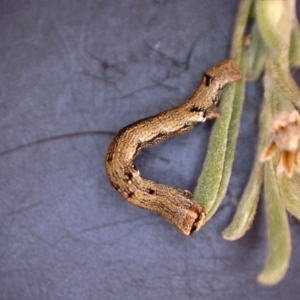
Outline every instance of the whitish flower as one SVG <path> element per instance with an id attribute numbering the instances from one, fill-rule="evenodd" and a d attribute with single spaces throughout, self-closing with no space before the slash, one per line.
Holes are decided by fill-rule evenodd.
<path id="1" fill-rule="evenodd" d="M 300 116 L 298 111 L 294 110 L 291 112 L 283 112 L 278 115 L 273 121 L 271 125 L 271 141 L 267 147 L 264 150 L 261 156 L 261 161 L 264 162 L 270 159 L 275 153 L 277 148 L 279 152 L 279 159 L 277 165 L 277 174 L 281 173 L 285 171 L 288 177 L 292 177 L 295 166 L 299 168 L 300 163 L 299 158 L 300 149 L 299 151 L 300 131 Z"/>

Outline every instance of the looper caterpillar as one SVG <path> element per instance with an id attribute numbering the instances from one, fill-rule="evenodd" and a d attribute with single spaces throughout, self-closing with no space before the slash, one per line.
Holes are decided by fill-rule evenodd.
<path id="1" fill-rule="evenodd" d="M 179 106 L 150 117 L 137 121 L 121 129 L 113 139 L 109 145 L 105 161 L 105 166 L 108 177 L 112 185 L 121 195 L 121 196 L 134 205 L 154 211 L 160 214 L 168 221 L 173 224 L 182 231 L 184 235 L 189 235 L 197 231 L 204 225 L 206 217 L 204 208 L 197 203 L 193 198 L 192 193 L 186 190 L 182 190 L 163 184 L 159 184 L 149 180 L 141 178 L 138 171 L 133 162 L 142 149 L 154 145 L 167 139 L 184 133 L 192 129 L 198 124 L 210 119 L 218 118 L 220 113 L 217 107 L 223 90 L 228 83 L 238 81 L 242 78 L 242 74 L 236 67 L 232 60 L 225 60 L 216 66 L 203 73 L 202 80 L 193 95 L 185 102 Z"/>

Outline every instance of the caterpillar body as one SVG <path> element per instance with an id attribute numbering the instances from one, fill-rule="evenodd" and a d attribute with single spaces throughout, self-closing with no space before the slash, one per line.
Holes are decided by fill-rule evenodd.
<path id="1" fill-rule="evenodd" d="M 195 201 L 191 192 L 179 189 L 142 178 L 138 170 L 134 164 L 134 160 L 143 148 L 155 145 L 169 138 L 183 134 L 193 128 L 198 124 L 210 119 L 218 118 L 220 113 L 217 107 L 224 87 L 229 83 L 238 81 L 242 78 L 242 74 L 237 68 L 232 60 L 226 60 L 203 73 L 201 81 L 193 95 L 185 102 L 179 106 L 150 117 L 137 121 L 121 129 L 113 139 L 109 145 L 105 161 L 105 166 L 107 174 L 112 186 L 129 202 L 134 205 L 154 211 L 158 213 L 171 223 L 181 230 L 183 234 L 188 235 L 192 234 L 197 231 L 204 225 L 206 217 L 205 211 L 203 207 Z"/>

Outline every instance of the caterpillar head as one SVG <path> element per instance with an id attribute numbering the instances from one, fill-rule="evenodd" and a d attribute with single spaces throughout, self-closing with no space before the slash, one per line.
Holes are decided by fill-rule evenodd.
<path id="1" fill-rule="evenodd" d="M 229 59 L 224 61 L 212 68 L 207 71 L 206 74 L 212 78 L 214 80 L 218 81 L 219 86 L 223 87 L 227 84 L 231 82 L 235 82 L 241 80 L 243 76 L 241 72 L 236 66 L 233 60 Z"/>
<path id="2" fill-rule="evenodd" d="M 238 81 L 242 79 L 242 74 L 235 64 L 233 60 L 225 60 L 216 66 L 203 73 L 202 81 L 201 84 L 202 88 L 199 94 L 203 95 L 202 100 L 202 104 L 205 109 L 206 117 L 208 119 L 212 119 L 217 118 L 221 115 L 217 106 L 219 103 L 224 87 L 229 83 Z"/>

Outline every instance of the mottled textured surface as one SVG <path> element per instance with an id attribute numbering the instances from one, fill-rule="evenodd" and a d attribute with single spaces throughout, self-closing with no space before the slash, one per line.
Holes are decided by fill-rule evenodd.
<path id="1" fill-rule="evenodd" d="M 220 233 L 230 220 L 235 208 L 234 204 L 243 190 L 251 167 L 257 134 L 257 114 L 261 97 L 260 84 L 251 83 L 248 88 L 234 168 L 228 192 L 218 212 L 200 232 L 188 238 L 155 214 L 128 204 L 111 187 L 105 173 L 104 158 L 109 142 L 119 129 L 136 120 L 176 106 L 191 95 L 199 81 L 202 71 L 227 58 L 238 1 L 192 1 L 136 1 L 132 0 L 96 1 L 48 1 L 2 0 L 0 4 L 0 185 L 0 300 L 65 299 L 212 299 L 298 299 L 300 291 L 299 281 L 300 265 L 300 224 L 290 217 L 293 245 L 292 262 L 285 279 L 275 287 L 265 288 L 256 284 L 255 277 L 262 268 L 266 253 L 266 240 L 264 210 L 262 201 L 253 227 L 240 241 L 228 242 L 221 238 Z M 212 122 L 207 123 L 180 137 L 174 138 L 141 153 L 136 162 L 145 177 L 184 189 L 193 190 L 202 164 Z"/>
<path id="2" fill-rule="evenodd" d="M 242 79 L 242 73 L 236 67 L 232 60 L 225 60 L 203 73 L 201 81 L 192 96 L 187 99 L 178 106 L 164 111 L 156 115 L 141 119 L 130 124 L 124 127 L 115 135 L 108 148 L 105 163 L 106 172 L 112 186 L 125 199 L 132 204 L 142 208 L 148 209 L 158 213 L 175 226 L 185 235 L 191 235 L 200 229 L 205 223 L 206 216 L 205 209 L 195 201 L 192 193 L 186 190 L 182 190 L 142 178 L 139 171 L 134 164 L 134 160 L 142 149 L 155 145 L 173 137 L 181 135 L 191 130 L 196 126 L 203 123 L 208 119 L 214 119 L 220 117 L 220 112 L 218 106 L 223 91 L 227 84 L 238 81 Z"/>

